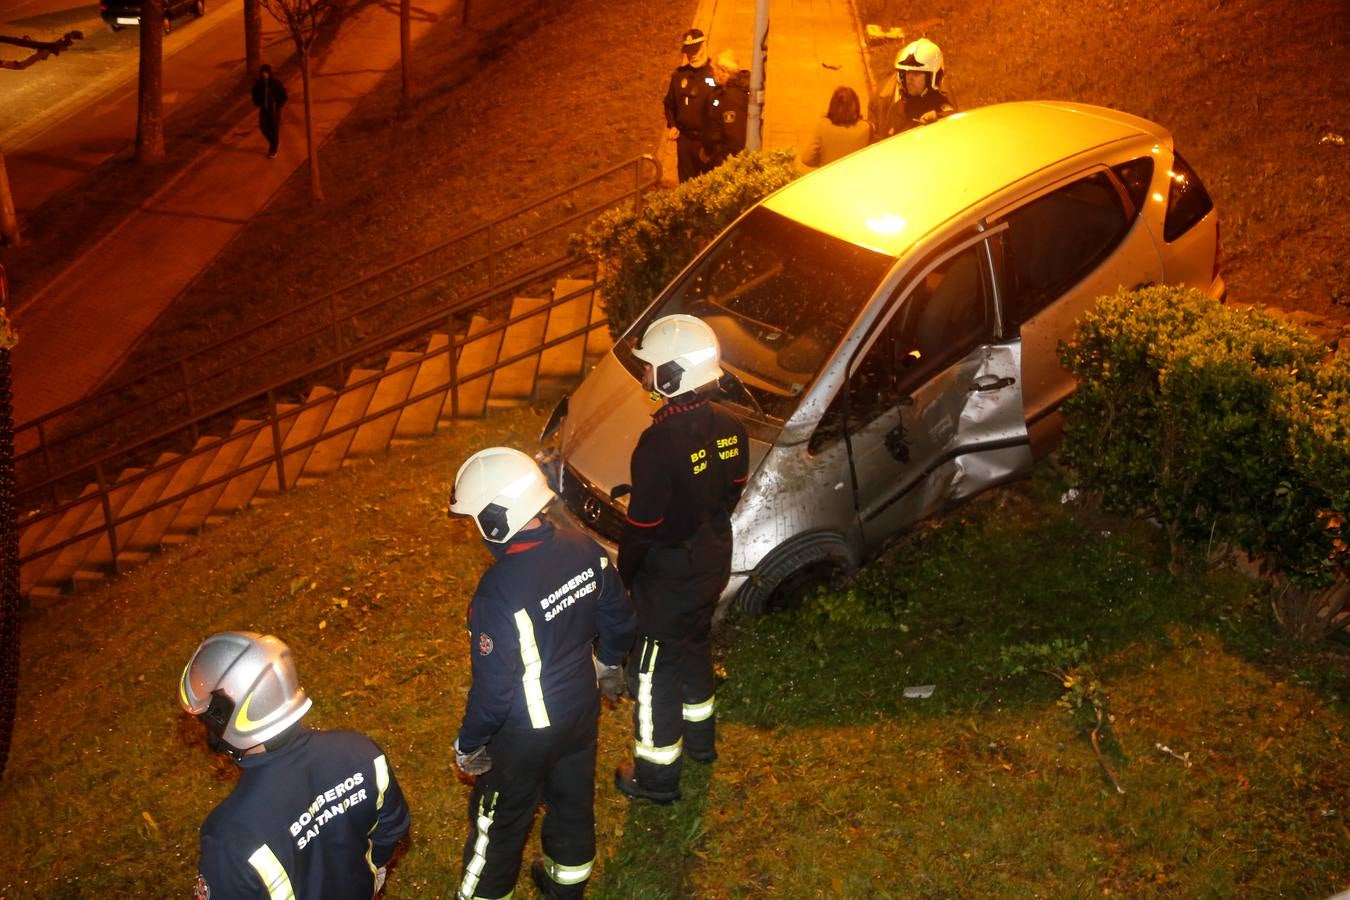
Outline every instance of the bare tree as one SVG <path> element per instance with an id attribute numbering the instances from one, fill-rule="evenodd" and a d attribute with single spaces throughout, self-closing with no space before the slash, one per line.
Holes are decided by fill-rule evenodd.
<path id="1" fill-rule="evenodd" d="M 257 77 L 262 63 L 262 33 L 261 10 L 258 0 L 244 0 L 244 28 L 247 78 L 251 81 Z"/>
<path id="2" fill-rule="evenodd" d="M 400 39 L 401 61 L 401 98 L 405 103 L 411 98 L 411 38 L 410 34 L 411 0 L 400 0 Z"/>
<path id="3" fill-rule="evenodd" d="M 83 39 L 81 31 L 72 31 L 53 41 L 44 41 L 23 37 L 0 35 L 0 43 L 16 46 L 33 51 L 22 60 L 0 60 L 0 69 L 23 70 L 69 48 L 75 41 Z M 5 164 L 3 150 L 0 148 L 0 240 L 15 247 L 22 243 L 16 211 Z M 3 284 L 3 270 L 0 268 L 0 284 Z"/>
<path id="4" fill-rule="evenodd" d="M 139 45 L 138 113 L 136 143 L 136 161 L 143 164 L 161 162 L 165 157 L 162 89 L 163 57 L 162 51 L 166 20 L 163 0 L 141 0 L 141 23 Z"/>
<path id="5" fill-rule="evenodd" d="M 311 90 L 311 54 L 319 27 L 338 7 L 338 0 L 260 0 L 262 7 L 286 27 L 293 41 L 301 67 L 307 148 L 311 181 L 311 194 L 314 201 L 324 200 L 322 191 L 313 124 Z"/>

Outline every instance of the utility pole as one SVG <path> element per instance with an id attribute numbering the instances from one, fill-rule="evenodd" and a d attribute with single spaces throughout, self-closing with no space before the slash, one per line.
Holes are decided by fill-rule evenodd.
<path id="1" fill-rule="evenodd" d="M 751 62 L 750 100 L 747 121 L 747 131 L 746 146 L 748 150 L 757 151 L 762 150 L 762 125 L 766 72 L 767 38 L 769 26 L 769 0 L 756 0 L 756 7 Z"/>

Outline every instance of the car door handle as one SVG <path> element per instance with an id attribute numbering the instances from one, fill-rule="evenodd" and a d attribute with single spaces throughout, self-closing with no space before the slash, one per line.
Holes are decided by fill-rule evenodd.
<path id="1" fill-rule="evenodd" d="M 998 390 L 1015 384 L 1016 379 L 1010 376 L 1000 377 L 989 375 L 985 375 L 975 380 L 968 389 L 972 392 L 984 392 Z"/>

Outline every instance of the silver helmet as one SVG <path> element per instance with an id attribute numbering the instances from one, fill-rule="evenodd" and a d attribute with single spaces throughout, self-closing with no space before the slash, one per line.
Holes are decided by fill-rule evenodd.
<path id="1" fill-rule="evenodd" d="M 242 753 L 280 735 L 301 719 L 313 705 L 300 685 L 290 648 L 276 637 L 249 632 L 222 632 L 210 636 L 201 643 L 183 671 L 180 683 L 179 701 L 183 709 L 201 719 L 213 739 L 236 753 Z"/>

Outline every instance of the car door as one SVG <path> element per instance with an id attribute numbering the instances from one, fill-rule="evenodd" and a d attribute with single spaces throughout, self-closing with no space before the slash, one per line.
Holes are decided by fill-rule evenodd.
<path id="1" fill-rule="evenodd" d="M 991 217 L 1007 227 L 990 243 L 998 282 L 1003 333 L 1022 338 L 1022 393 L 1027 423 L 1031 428 L 1059 407 L 1074 389 L 1073 377 L 1058 362 L 1058 344 L 1073 337 L 1075 324 L 1097 298 L 1119 290 L 1162 280 L 1162 256 L 1139 214 L 1153 169 L 1152 159 L 1147 157 L 1083 173 Z"/>
<path id="2" fill-rule="evenodd" d="M 931 259 L 910 279 L 850 365 L 848 382 L 840 393 L 860 528 L 864 544 L 870 551 L 890 536 L 955 501 L 1030 471 L 1032 460 L 1021 401 L 1020 341 L 996 342 L 997 317 L 992 288 L 992 266 L 988 233 L 966 238 Z"/>

